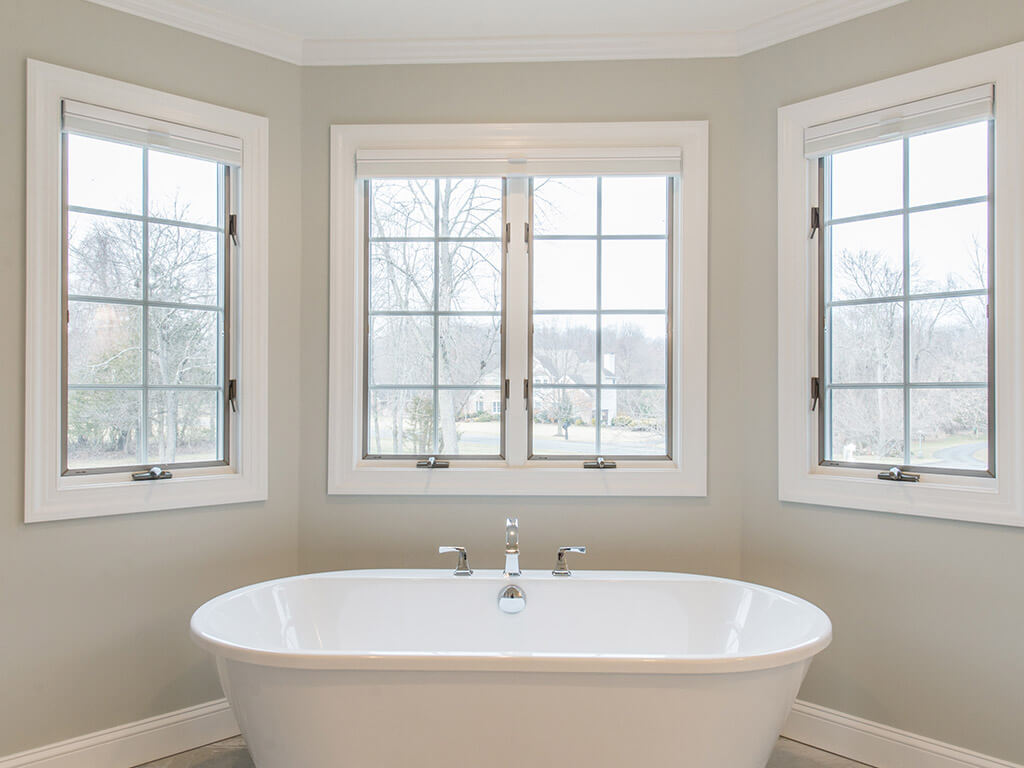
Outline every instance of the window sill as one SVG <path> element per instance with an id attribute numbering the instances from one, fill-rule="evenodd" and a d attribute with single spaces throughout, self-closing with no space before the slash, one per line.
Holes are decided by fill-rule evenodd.
<path id="1" fill-rule="evenodd" d="M 348 469 L 331 473 L 328 483 L 328 494 L 454 495 L 636 496 L 706 496 L 706 486 L 703 470 L 688 472 L 674 462 L 619 462 L 618 468 L 605 470 L 585 469 L 581 465 L 546 466 L 551 462 L 533 462 L 523 467 L 490 462 L 431 470 L 412 467 L 406 462 L 361 462 Z"/>
<path id="2" fill-rule="evenodd" d="M 877 470 L 830 468 L 815 468 L 799 476 L 780 475 L 779 500 L 835 507 L 973 522 L 1024 527 L 1024 521 L 1005 484 L 1001 485 L 997 478 L 989 478 L 922 474 L 919 483 L 894 482 L 877 479 Z"/>
<path id="3" fill-rule="evenodd" d="M 25 522 L 30 523 L 77 518 L 118 515 L 139 512 L 198 507 L 263 500 L 268 497 L 265 475 L 262 480 L 248 477 L 227 467 L 198 470 L 179 470 L 172 479 L 153 481 L 132 481 L 122 474 L 106 476 L 100 475 L 61 477 L 42 496 L 26 506 Z"/>

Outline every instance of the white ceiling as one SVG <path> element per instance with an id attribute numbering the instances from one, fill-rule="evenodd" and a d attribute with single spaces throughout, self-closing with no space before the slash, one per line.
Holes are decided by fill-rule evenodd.
<path id="1" fill-rule="evenodd" d="M 906 1 L 897 0 L 615 0 L 387 0 L 91 0 L 97 3 L 300 64 L 319 65 L 383 63 L 681 58 L 740 55 Z"/>

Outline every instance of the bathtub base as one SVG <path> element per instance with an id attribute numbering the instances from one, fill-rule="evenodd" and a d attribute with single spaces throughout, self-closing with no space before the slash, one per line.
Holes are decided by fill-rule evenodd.
<path id="1" fill-rule="evenodd" d="M 219 658 L 217 670 L 258 768 L 535 768 L 550 765 L 614 768 L 646 764 L 652 768 L 764 768 L 811 660 L 759 671 L 715 674 L 616 674 L 505 672 L 330 671 L 274 668 Z"/>

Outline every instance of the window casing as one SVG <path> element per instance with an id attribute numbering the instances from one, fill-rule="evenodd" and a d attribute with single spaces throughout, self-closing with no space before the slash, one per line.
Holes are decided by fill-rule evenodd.
<path id="1" fill-rule="evenodd" d="M 27 67 L 27 161 L 25 522 L 33 522 L 256 501 L 267 498 L 268 293 L 267 216 L 268 125 L 265 118 L 32 60 Z M 132 469 L 151 469 L 132 451 L 129 461 L 79 461 L 82 456 L 66 456 L 65 417 L 68 387 L 132 391 L 141 403 L 142 311 L 147 304 L 155 310 L 210 313 L 199 325 L 208 330 L 201 365 L 176 369 L 185 377 L 158 382 L 177 394 L 201 390 L 205 415 L 174 425 L 185 432 L 189 450 L 202 448 L 202 461 L 177 453 L 168 477 L 147 482 L 132 479 Z M 141 168 L 131 171 L 140 182 L 131 212 L 112 204 L 96 205 L 65 192 L 65 136 L 89 135 L 116 147 L 150 147 L 151 161 L 201 156 L 217 185 L 205 188 L 212 219 L 196 222 L 191 215 L 164 216 L 141 208 Z M 207 266 L 218 275 L 204 281 L 203 297 L 143 296 L 140 245 L 130 260 L 134 277 L 107 280 L 102 290 L 81 281 L 82 275 L 65 269 L 65 218 L 90 216 L 119 221 L 138 233 L 164 226 L 168 233 L 202 233 Z M 96 306 L 110 312 L 105 333 L 133 328 L 126 368 L 106 371 L 99 382 L 83 377 L 83 369 L 102 370 L 89 355 L 111 340 L 93 337 L 67 313 Z M 158 420 L 139 414 L 128 419 L 137 434 Z M 124 309 L 139 316 L 137 326 L 108 321 Z M 237 226 L 223 226 L 229 197 Z M 100 163 L 92 176 L 113 175 L 114 167 Z M 166 471 L 168 454 L 147 457 Z M 113 411 L 107 404 L 95 410 L 99 417 L 110 417 Z M 215 419 L 222 441 L 211 441 Z"/>
<path id="2" fill-rule="evenodd" d="M 707 131 L 705 123 L 646 123 L 632 124 L 337 126 L 332 130 L 331 382 L 328 485 L 332 493 L 428 493 L 702 495 L 706 468 L 706 365 Z M 495 392 L 493 382 L 461 381 L 451 385 L 473 390 L 465 406 L 474 420 L 466 432 L 504 432 L 503 452 L 432 454 L 449 466 L 418 469 L 429 456 L 415 452 L 393 456 L 366 449 L 371 379 L 373 340 L 368 332 L 374 298 L 368 294 L 368 180 L 395 179 L 499 178 L 504 186 L 503 289 L 501 339 L 503 372 Z M 661 231 L 641 232 L 663 250 L 658 307 L 636 307 L 667 340 L 654 343 L 659 378 L 635 387 L 666 390 L 673 428 L 659 433 L 654 417 L 628 426 L 657 447 L 634 454 L 611 454 L 615 470 L 593 472 L 583 467 L 598 458 L 594 446 L 553 461 L 530 448 L 534 390 L 565 383 L 576 389 L 609 381 L 558 381 L 551 371 L 537 370 L 531 363 L 531 260 L 539 233 L 531 216 L 531 179 L 558 179 L 659 178 Z M 594 431 L 601 416 L 594 407 L 570 426 L 570 438 Z M 601 286 L 594 276 L 578 282 L 594 296 Z M 684 219 L 690 224 L 679 241 L 670 236 Z M 594 248 L 597 232 L 572 232 L 590 238 Z M 670 308 L 683 306 L 685 311 L 673 316 Z M 596 317 L 598 306 L 582 310 Z M 481 401 L 491 414 L 479 414 Z M 682 157 L 687 173 L 679 174 Z"/>
<path id="3" fill-rule="evenodd" d="M 778 447 L 779 499 L 785 501 L 1018 526 L 1024 525 L 1024 478 L 1020 458 L 1024 394 L 1018 372 L 1024 332 L 1015 303 L 1024 288 L 1020 250 L 1019 179 L 1024 177 L 1024 158 L 1018 138 L 1024 128 L 1023 45 L 1017 44 L 779 109 L 778 389 L 779 425 Z M 988 283 L 939 289 L 937 302 L 951 303 L 961 288 L 977 303 L 988 301 L 987 328 L 979 334 L 977 367 L 988 377 L 948 376 L 949 381 L 910 378 L 910 383 L 952 390 L 951 384 L 983 391 L 988 400 L 990 442 L 978 459 L 988 467 L 937 467 L 929 461 L 891 463 L 921 469 L 915 482 L 896 482 L 880 477 L 880 461 L 822 461 L 827 455 L 819 398 L 825 347 L 823 315 L 827 285 L 820 268 L 818 220 L 811 213 L 822 205 L 820 157 L 904 136 L 935 135 L 943 127 L 983 122 L 995 116 L 988 140 L 993 177 L 986 186 L 985 167 L 980 168 L 981 191 L 924 201 L 916 199 L 903 206 L 903 190 L 888 189 L 898 203 L 878 208 L 892 208 L 897 219 L 932 214 L 913 210 L 937 202 L 944 213 L 990 202 Z M 929 299 L 924 293 L 899 287 L 891 296 L 893 306 Z M 893 376 L 902 391 L 905 381 L 902 357 Z M 895 250 L 901 263 L 906 252 L 902 241 Z"/>

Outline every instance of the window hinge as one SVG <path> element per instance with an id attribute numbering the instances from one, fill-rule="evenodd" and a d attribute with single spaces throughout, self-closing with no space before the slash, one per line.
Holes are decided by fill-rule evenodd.
<path id="1" fill-rule="evenodd" d="M 919 474 L 905 472 L 895 466 L 886 471 L 878 472 L 877 478 L 881 480 L 900 482 L 919 482 L 920 478 Z"/>
<path id="2" fill-rule="evenodd" d="M 505 228 L 504 245 L 507 254 L 511 239 L 511 223 L 506 221 Z"/>
<path id="3" fill-rule="evenodd" d="M 157 466 L 153 466 L 148 470 L 132 473 L 131 477 L 133 481 L 146 481 L 172 479 L 172 473 Z"/>
<path id="4" fill-rule="evenodd" d="M 589 469 L 615 469 L 617 466 L 616 462 L 612 461 L 607 461 L 602 457 L 598 456 L 595 461 L 586 461 L 583 463 L 583 467 Z"/>
<path id="5" fill-rule="evenodd" d="M 523 383 L 523 396 L 524 400 L 529 400 L 529 380 L 524 378 Z"/>
<path id="6" fill-rule="evenodd" d="M 450 464 L 448 460 L 438 460 L 435 456 L 431 456 L 424 460 L 421 460 L 416 463 L 416 467 L 418 468 L 439 469 L 448 468 Z"/>
<path id="7" fill-rule="evenodd" d="M 818 377 L 812 377 L 811 380 L 810 405 L 810 410 L 814 411 L 820 399 L 820 381 Z"/>
<path id="8" fill-rule="evenodd" d="M 530 232 L 530 226 L 529 222 L 524 222 L 524 242 L 529 244 Z"/>
<path id="9" fill-rule="evenodd" d="M 230 214 L 228 218 L 228 234 L 235 246 L 238 246 L 238 239 L 237 218 L 237 214 Z"/>
<path id="10" fill-rule="evenodd" d="M 820 211 L 819 207 L 815 206 L 811 208 L 810 217 L 810 229 L 808 239 L 813 239 L 815 234 L 820 228 Z"/>
<path id="11" fill-rule="evenodd" d="M 510 380 L 505 378 L 504 383 L 504 398 L 507 402 L 510 398 Z"/>
<path id="12" fill-rule="evenodd" d="M 227 399 L 232 411 L 233 412 L 237 412 L 237 379 L 232 379 L 228 381 L 227 394 Z"/>

